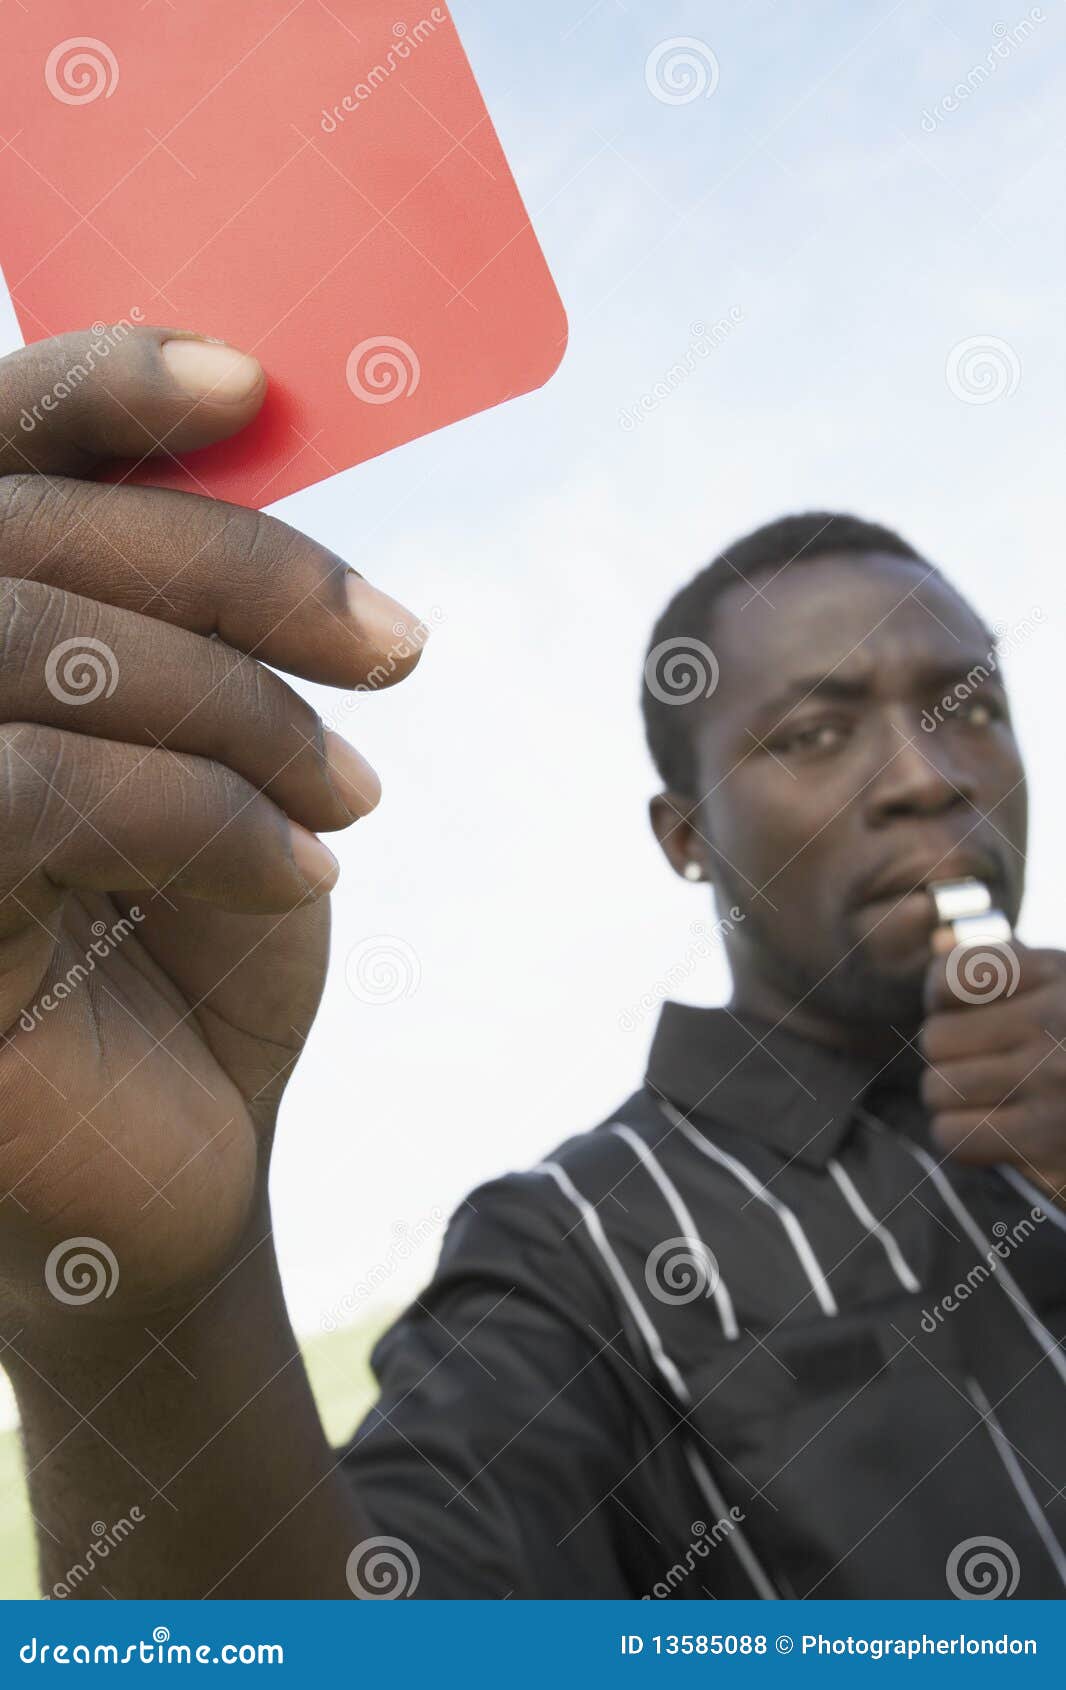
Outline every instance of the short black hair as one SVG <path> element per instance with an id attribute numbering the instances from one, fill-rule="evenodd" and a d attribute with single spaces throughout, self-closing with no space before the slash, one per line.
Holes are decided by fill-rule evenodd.
<path id="1" fill-rule="evenodd" d="M 643 669 L 642 706 L 647 744 L 666 790 L 695 799 L 698 777 L 693 746 L 693 712 L 714 689 L 718 664 L 707 642 L 714 604 L 728 588 L 799 563 L 841 554 L 884 553 L 919 563 L 923 558 L 896 531 L 848 514 L 816 511 L 785 516 L 754 530 L 722 551 L 673 596 L 653 628 Z"/>

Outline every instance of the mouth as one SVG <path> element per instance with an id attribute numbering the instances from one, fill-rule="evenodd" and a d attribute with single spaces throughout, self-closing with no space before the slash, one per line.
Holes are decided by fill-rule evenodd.
<path id="1" fill-rule="evenodd" d="M 995 903 L 1005 887 L 1002 867 L 991 855 L 983 852 L 948 851 L 933 859 L 929 856 L 904 858 L 893 863 L 865 883 L 855 901 L 858 908 L 873 908 L 907 904 L 917 899 L 933 914 L 933 903 L 927 887 L 933 882 L 971 878 L 979 880 L 989 888 Z"/>

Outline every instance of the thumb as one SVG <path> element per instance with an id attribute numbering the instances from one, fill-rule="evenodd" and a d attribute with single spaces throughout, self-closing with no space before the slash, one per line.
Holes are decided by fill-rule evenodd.
<path id="1" fill-rule="evenodd" d="M 227 345 L 178 330 L 121 325 L 97 331 L 81 331 L 32 344 L 0 360 L 0 475 L 33 472 L 85 475 L 106 459 L 182 452 L 227 437 L 244 427 L 257 413 L 265 396 L 266 378 L 257 360 Z"/>

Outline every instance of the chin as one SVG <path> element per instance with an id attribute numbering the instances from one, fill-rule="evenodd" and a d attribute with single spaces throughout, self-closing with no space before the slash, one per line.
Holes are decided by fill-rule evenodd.
<path id="1" fill-rule="evenodd" d="M 865 973 L 857 991 L 843 994 L 842 1011 L 851 1023 L 877 1027 L 879 1031 L 894 1028 L 909 1035 L 924 1019 L 924 990 L 925 964 L 920 968 L 905 974 Z"/>

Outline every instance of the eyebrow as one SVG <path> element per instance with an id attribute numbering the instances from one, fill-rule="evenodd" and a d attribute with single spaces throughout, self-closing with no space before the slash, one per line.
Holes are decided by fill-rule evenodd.
<path id="1" fill-rule="evenodd" d="M 760 707 L 760 711 L 783 713 L 796 704 L 810 698 L 825 698 L 846 701 L 860 701 L 870 695 L 873 678 L 872 674 L 850 677 L 831 671 L 796 678 Z M 986 668 L 988 680 L 999 683 L 998 662 L 994 665 L 989 664 L 989 650 L 973 652 L 945 663 L 935 663 L 922 666 L 913 678 L 915 688 L 925 690 L 947 687 L 979 668 Z"/>

